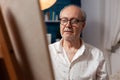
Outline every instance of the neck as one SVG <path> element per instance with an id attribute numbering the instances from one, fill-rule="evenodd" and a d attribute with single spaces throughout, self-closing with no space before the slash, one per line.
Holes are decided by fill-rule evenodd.
<path id="1" fill-rule="evenodd" d="M 82 41 L 79 39 L 80 40 L 72 41 L 68 41 L 64 40 L 62 41 L 62 45 L 65 50 L 69 60 L 71 62 L 74 56 L 77 51 L 81 46 L 82 45 Z"/>
<path id="2" fill-rule="evenodd" d="M 81 39 L 77 40 L 75 40 L 69 41 L 63 40 L 62 42 L 62 46 L 65 48 L 69 48 L 67 49 L 74 48 L 79 49 L 82 43 Z"/>

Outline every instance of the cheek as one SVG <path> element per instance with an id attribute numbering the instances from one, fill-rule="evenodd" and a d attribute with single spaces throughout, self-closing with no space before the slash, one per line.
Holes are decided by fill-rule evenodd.
<path id="1" fill-rule="evenodd" d="M 78 27 L 80 28 L 76 28 L 76 30 L 75 30 L 77 34 L 82 32 L 82 27 Z"/>
<path id="2" fill-rule="evenodd" d="M 60 26 L 60 30 L 61 36 L 63 33 L 63 28 L 64 27 Z"/>

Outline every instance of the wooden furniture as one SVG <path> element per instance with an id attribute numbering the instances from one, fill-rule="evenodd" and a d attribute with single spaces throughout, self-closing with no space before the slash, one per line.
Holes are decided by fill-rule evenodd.
<path id="1" fill-rule="evenodd" d="M 0 79 L 3 80 L 17 80 L 16 74 L 11 58 L 11 54 L 13 53 L 10 52 L 12 48 L 11 48 L 8 35 L 6 30 L 6 26 L 2 15 L 1 8 L 0 10 Z"/>
<path id="2" fill-rule="evenodd" d="M 4 76 L 9 76 L 7 77 L 11 79 L 9 80 L 54 80 L 54 76 L 53 72 L 52 67 L 50 56 L 48 48 L 47 38 L 46 37 L 46 33 L 45 24 L 42 17 L 42 12 L 40 9 L 39 0 L 2 0 L 3 2 L 0 6 L 1 6 L 1 10 L 2 12 L 0 18 L 0 44 L 1 48 L 0 50 L 3 62 L 5 63 L 5 67 L 4 67 L 6 70 L 1 69 L 7 73 L 9 74 Z M 0 1 L 1 3 L 1 0 Z"/>

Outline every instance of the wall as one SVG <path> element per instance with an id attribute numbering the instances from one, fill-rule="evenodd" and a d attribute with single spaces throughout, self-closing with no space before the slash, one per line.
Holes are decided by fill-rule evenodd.
<path id="1" fill-rule="evenodd" d="M 103 37 L 102 34 L 102 24 L 100 23 L 103 23 L 99 20 L 101 20 L 101 10 L 100 12 L 101 7 L 100 0 L 81 0 L 81 6 L 85 11 L 87 15 L 87 22 L 85 23 L 87 23 L 83 33 L 83 39 L 87 42 L 99 48 L 103 47 L 102 46 L 101 41 Z"/>

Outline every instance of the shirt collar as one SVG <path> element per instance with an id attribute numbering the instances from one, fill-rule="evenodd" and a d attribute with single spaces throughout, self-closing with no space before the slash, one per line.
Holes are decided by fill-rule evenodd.
<path id="1" fill-rule="evenodd" d="M 83 41 L 82 40 L 82 45 L 81 46 L 78 50 L 74 56 L 72 61 L 73 61 L 79 57 L 79 56 L 83 55 L 83 54 L 85 50 L 85 45 Z"/>
<path id="2" fill-rule="evenodd" d="M 78 50 L 76 56 L 81 55 L 84 53 L 85 49 L 85 44 L 83 40 L 82 41 L 82 45 L 81 46 Z M 62 53 L 63 51 L 62 42 L 63 44 L 63 39 L 61 39 L 58 43 L 56 47 L 57 51 L 59 52 L 57 53 Z M 58 47 L 57 48 L 57 46 L 58 46 Z"/>

